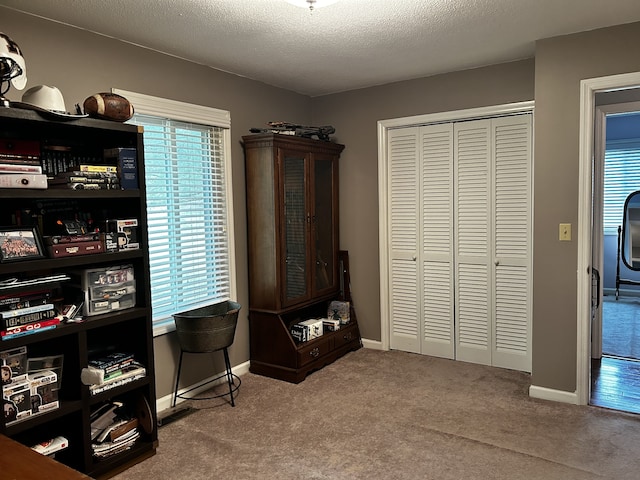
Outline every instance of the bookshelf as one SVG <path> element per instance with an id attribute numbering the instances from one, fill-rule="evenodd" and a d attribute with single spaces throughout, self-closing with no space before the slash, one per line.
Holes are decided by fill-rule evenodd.
<path id="1" fill-rule="evenodd" d="M 100 162 L 106 149 L 136 148 L 138 189 L 75 190 L 63 188 L 0 188 L 0 228 L 35 229 L 40 238 L 60 234 L 60 220 L 83 220 L 94 230 L 102 227 L 107 219 L 137 219 L 140 248 L 52 258 L 43 242 L 43 256 L 12 261 L 0 261 L 0 296 L 11 293 L 19 296 L 34 288 L 7 283 L 11 279 L 37 279 L 66 274 L 71 280 L 54 281 L 39 287 L 51 287 L 59 303 L 71 303 L 78 292 L 76 281 L 86 269 L 109 271 L 121 266 L 129 267 L 135 278 L 135 298 L 133 307 L 118 310 L 114 292 L 106 313 L 84 315 L 84 321 L 58 324 L 56 328 L 0 341 L 0 352 L 26 348 L 28 358 L 48 358 L 62 355 L 63 361 L 57 393 L 58 407 L 11 421 L 4 417 L 0 422 L 0 433 L 23 445 L 30 446 L 60 435 L 68 440 L 69 447 L 56 453 L 56 461 L 96 479 L 107 478 L 154 454 L 157 448 L 153 340 L 151 319 L 143 147 L 143 131 L 132 125 L 89 118 L 60 121 L 30 110 L 3 108 L 0 112 L 0 144 L 15 141 L 37 142 L 40 147 L 42 165 L 46 173 L 45 157 L 51 152 L 63 152 L 64 162 Z M 139 417 L 140 436 L 130 448 L 104 458 L 95 455 L 91 443 L 91 414 L 108 402 L 120 402 L 130 407 L 132 414 Z M 130 352 L 145 369 L 145 376 L 95 394 L 81 380 L 81 374 L 90 361 L 113 352 Z"/>

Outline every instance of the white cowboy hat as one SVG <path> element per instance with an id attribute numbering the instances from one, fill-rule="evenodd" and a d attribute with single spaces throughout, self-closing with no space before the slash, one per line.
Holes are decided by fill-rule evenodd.
<path id="1" fill-rule="evenodd" d="M 22 102 L 12 102 L 11 105 L 21 108 L 33 109 L 40 112 L 53 114 L 57 117 L 68 118 L 77 118 L 88 117 L 84 114 L 71 114 L 66 111 L 64 99 L 60 90 L 56 87 L 44 85 L 38 85 L 31 88 L 24 92 L 22 98 Z"/>

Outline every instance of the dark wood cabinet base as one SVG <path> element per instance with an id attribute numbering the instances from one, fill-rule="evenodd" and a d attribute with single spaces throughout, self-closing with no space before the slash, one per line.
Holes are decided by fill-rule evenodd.
<path id="1" fill-rule="evenodd" d="M 307 375 L 335 361 L 349 352 L 357 350 L 362 347 L 361 341 L 359 336 L 351 340 L 340 347 L 333 350 L 298 368 L 292 368 L 279 365 L 262 362 L 252 359 L 250 363 L 250 372 L 256 374 L 265 376 L 297 384 L 303 381 Z M 316 348 L 311 345 L 305 345 L 304 350 Z M 313 344 L 313 341 L 307 343 Z M 339 331 L 334 333 L 340 333 Z"/>
<path id="2" fill-rule="evenodd" d="M 294 383 L 300 383 L 308 374 L 333 362 L 350 351 L 358 350 L 362 345 L 357 320 L 353 317 L 350 323 L 333 332 L 325 332 L 322 336 L 306 342 L 296 343 L 289 333 L 290 325 L 301 319 L 318 317 L 317 313 L 322 310 L 327 311 L 323 302 L 297 311 L 281 314 L 251 311 L 249 315 L 250 324 L 251 350 L 250 372 Z"/>

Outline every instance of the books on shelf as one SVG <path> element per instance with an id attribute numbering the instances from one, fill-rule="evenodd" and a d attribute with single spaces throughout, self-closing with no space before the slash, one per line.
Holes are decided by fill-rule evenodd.
<path id="1" fill-rule="evenodd" d="M 44 289 L 46 290 L 35 290 L 10 294 L 4 294 L 0 295 L 0 311 L 13 310 L 21 308 L 31 307 L 50 303 L 51 290 Z"/>
<path id="2" fill-rule="evenodd" d="M 63 281 L 71 280 L 71 277 L 66 274 L 52 274 L 52 275 L 40 277 L 22 279 L 14 278 L 0 280 L 0 293 L 4 290 L 13 290 L 30 286 L 51 284 Z"/>
<path id="3" fill-rule="evenodd" d="M 10 340 L 22 336 L 37 333 L 56 328 L 61 322 L 60 318 L 54 317 L 47 320 L 31 323 L 28 324 L 10 328 L 0 331 L 1 340 Z"/>
<path id="4" fill-rule="evenodd" d="M 145 377 L 146 375 L 146 368 L 141 364 L 137 362 L 133 362 L 119 371 L 115 374 L 105 379 L 102 383 L 89 385 L 89 389 L 92 395 L 96 395 L 103 392 L 132 382 Z"/>
<path id="5" fill-rule="evenodd" d="M 62 436 L 57 436 L 57 437 L 47 440 L 32 446 L 31 448 L 35 451 L 43 455 L 49 456 L 59 451 L 67 448 L 69 444 L 67 439 Z"/>
<path id="6" fill-rule="evenodd" d="M 57 314 L 54 305 L 49 303 L 43 305 L 19 309 L 4 312 L 0 312 L 0 331 L 11 331 L 13 328 L 36 324 L 54 318 Z M 6 316 L 2 314 L 8 314 Z"/>
<path id="7" fill-rule="evenodd" d="M 139 422 L 137 418 L 131 415 L 127 406 L 120 402 L 111 402 L 105 404 L 97 409 L 91 416 L 91 445 L 94 456 L 98 458 L 105 458 L 127 450 L 132 447 L 141 435 Z"/>

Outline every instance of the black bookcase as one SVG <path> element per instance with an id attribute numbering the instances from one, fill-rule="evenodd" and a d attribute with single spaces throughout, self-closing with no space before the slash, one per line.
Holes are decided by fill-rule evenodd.
<path id="1" fill-rule="evenodd" d="M 56 328 L 0 342 L 0 352 L 26 346 L 29 358 L 64 354 L 61 387 L 58 391 L 59 407 L 9 424 L 3 418 L 0 422 L 0 432 L 30 447 L 60 434 L 68 439 L 69 447 L 56 454 L 56 460 L 96 478 L 106 478 L 154 454 L 157 447 L 153 341 L 152 331 L 142 129 L 136 126 L 88 118 L 63 119 L 24 109 L 0 108 L 0 142 L 22 141 L 38 143 L 44 168 L 51 168 L 51 161 L 89 163 L 98 162 L 106 148 L 136 148 L 139 188 L 127 190 L 96 190 L 0 188 L 0 227 L 9 227 L 19 222 L 23 225 L 35 225 L 40 236 L 58 234 L 57 220 L 67 220 L 70 216 L 90 220 L 92 228 L 101 226 L 105 219 L 136 218 L 140 249 L 55 258 L 47 254 L 42 258 L 20 260 L 0 263 L 0 282 L 13 278 L 39 278 L 116 265 L 131 265 L 135 273 L 136 295 L 134 307 L 86 317 L 85 322 L 60 324 Z M 119 401 L 133 406 L 145 428 L 141 428 L 141 436 L 132 448 L 100 460 L 93 455 L 90 436 L 90 413 L 107 401 Z M 93 357 L 113 351 L 132 352 L 137 360 L 146 367 L 146 377 L 95 395 L 81 381 L 81 372 Z M 64 292 L 65 282 L 61 282 L 60 291 Z M 4 289 L 0 295 L 13 291 Z M 12 290 L 19 294 L 21 287 Z"/>

